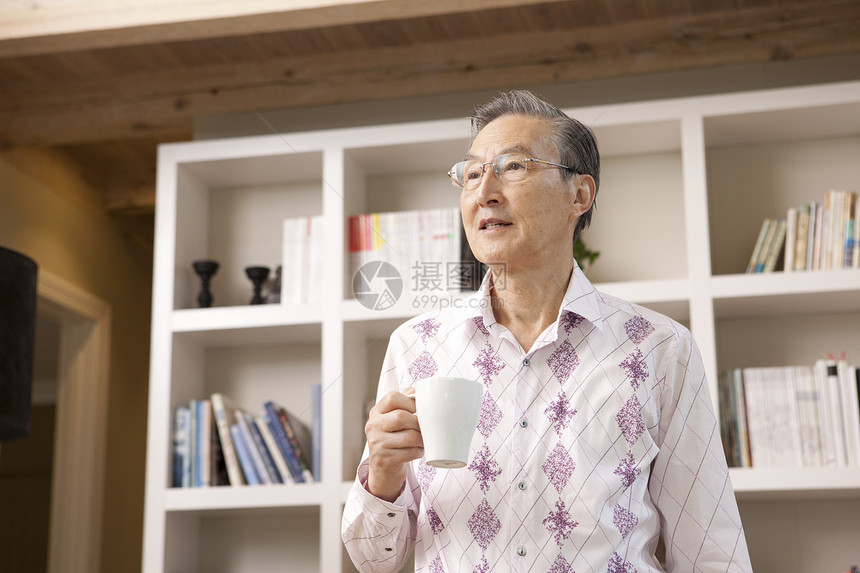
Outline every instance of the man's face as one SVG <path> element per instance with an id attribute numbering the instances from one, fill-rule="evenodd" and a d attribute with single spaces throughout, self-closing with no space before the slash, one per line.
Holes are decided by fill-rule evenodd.
<path id="1" fill-rule="evenodd" d="M 538 167 L 530 170 L 521 181 L 503 183 L 493 174 L 491 166 L 487 165 L 477 189 L 461 192 L 460 204 L 463 221 L 468 241 L 477 259 L 491 266 L 504 263 L 508 274 L 530 269 L 550 268 L 571 258 L 573 229 L 581 211 L 576 208 L 575 177 L 565 183 L 560 169 Z M 509 115 L 494 119 L 480 131 L 472 144 L 467 158 L 487 163 L 500 154 L 515 153 L 528 157 L 558 162 L 559 158 L 552 136 L 551 123 L 546 119 Z"/>

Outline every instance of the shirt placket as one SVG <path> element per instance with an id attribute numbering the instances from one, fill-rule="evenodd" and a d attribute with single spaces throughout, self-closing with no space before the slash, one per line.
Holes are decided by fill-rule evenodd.
<path id="1" fill-rule="evenodd" d="M 531 571 L 540 552 L 541 543 L 539 539 L 541 532 L 534 529 L 534 510 L 540 500 L 539 476 L 534 474 L 536 466 L 533 462 L 533 457 L 540 446 L 540 429 L 543 425 L 535 406 L 540 394 L 540 369 L 535 357 L 536 352 L 521 353 L 515 391 L 514 408 L 516 424 L 513 434 L 510 474 L 511 478 L 511 492 L 510 499 L 512 522 L 510 545 L 508 549 L 512 571 Z"/>

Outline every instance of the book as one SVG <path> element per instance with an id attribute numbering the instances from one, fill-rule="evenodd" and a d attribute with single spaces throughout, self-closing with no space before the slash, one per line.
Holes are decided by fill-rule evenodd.
<path id="1" fill-rule="evenodd" d="M 784 249 L 787 224 L 785 219 L 780 219 L 776 221 L 776 228 L 770 240 L 764 265 L 762 272 L 768 273 L 775 271 Z"/>
<path id="2" fill-rule="evenodd" d="M 795 247 L 795 258 L 792 270 L 799 271 L 807 270 L 809 232 L 810 228 L 810 209 L 808 205 L 802 205 L 797 208 L 796 236 Z"/>
<path id="3" fill-rule="evenodd" d="M 264 405 L 267 421 L 274 437 L 287 465 L 293 481 L 297 483 L 304 483 L 305 479 L 303 471 L 298 457 L 294 450 L 293 445 L 281 420 L 278 408 L 273 401 L 267 401 Z"/>
<path id="4" fill-rule="evenodd" d="M 292 413 L 281 406 L 277 408 L 280 422 L 283 426 L 292 445 L 294 453 L 299 463 L 305 481 L 315 481 L 311 471 L 312 461 L 310 460 L 311 444 L 311 436 L 309 427 Z"/>
<path id="5" fill-rule="evenodd" d="M 230 426 L 230 433 L 245 480 L 248 485 L 261 485 L 260 478 L 257 473 L 257 470 L 251 455 L 249 446 L 238 422 Z"/>
<path id="6" fill-rule="evenodd" d="M 843 430 L 845 438 L 846 456 L 847 464 L 851 466 L 860 466 L 860 399 L 858 395 L 856 368 L 848 364 L 843 356 L 836 361 L 837 376 L 839 380 L 840 395 L 842 411 Z"/>
<path id="7" fill-rule="evenodd" d="M 265 443 L 273 462 L 277 468 L 282 483 L 293 483 L 290 472 L 282 453 L 273 434 L 265 416 L 255 416 L 255 423 Z"/>
<path id="8" fill-rule="evenodd" d="M 756 268 L 771 224 L 771 219 L 765 219 L 763 222 L 756 240 L 756 242 L 745 273 L 752 273 L 756 272 Z"/>
<path id="9" fill-rule="evenodd" d="M 185 406 L 179 406 L 174 411 L 174 424 L 172 446 L 173 453 L 172 482 L 172 487 L 190 487 L 191 483 L 190 478 L 190 423 L 191 413 L 189 408 Z"/>
<path id="10" fill-rule="evenodd" d="M 230 398 L 220 393 L 216 393 L 211 395 L 211 400 L 222 451 L 230 485 L 237 486 L 245 483 L 237 452 L 233 441 L 231 428 L 234 423 L 235 415 L 235 405 Z"/>
<path id="11" fill-rule="evenodd" d="M 312 415 L 311 438 L 312 443 L 311 447 L 312 473 L 315 481 L 320 481 L 322 474 L 322 461 L 321 456 L 322 434 L 323 429 L 322 420 L 322 384 L 315 384 L 312 388 Z"/>
<path id="12" fill-rule="evenodd" d="M 262 454 L 256 444 L 254 437 L 247 420 L 247 413 L 241 410 L 236 410 L 236 419 L 245 444 L 247 448 L 247 452 L 253 465 L 258 480 L 260 484 L 271 484 L 272 480 L 264 463 Z"/>
<path id="13" fill-rule="evenodd" d="M 211 400 L 207 399 L 193 401 L 196 405 L 196 440 L 195 444 L 196 448 L 194 457 L 195 461 L 195 468 L 194 483 L 195 487 L 206 487 L 211 485 L 212 461 L 211 435 L 212 423 L 212 413 Z"/>
<path id="14" fill-rule="evenodd" d="M 269 451 L 268 447 L 263 438 L 261 431 L 257 426 L 255 417 L 247 412 L 243 412 L 248 429 L 249 429 L 253 444 L 259 455 L 259 458 L 262 462 L 262 468 L 258 467 L 258 473 L 268 476 L 268 483 L 284 483 L 282 478 Z"/>
<path id="15" fill-rule="evenodd" d="M 798 210 L 796 207 L 790 207 L 787 211 L 786 219 L 785 244 L 785 256 L 783 268 L 784 272 L 793 272 L 795 268 L 797 240 Z"/>

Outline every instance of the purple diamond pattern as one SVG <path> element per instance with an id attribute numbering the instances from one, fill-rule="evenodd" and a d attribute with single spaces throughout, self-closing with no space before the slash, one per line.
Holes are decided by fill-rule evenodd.
<path id="1" fill-rule="evenodd" d="M 564 312 L 560 322 L 566 334 L 569 334 L 573 329 L 578 327 L 584 320 L 584 317 L 572 312 Z"/>
<path id="2" fill-rule="evenodd" d="M 501 523 L 490 506 L 486 499 L 484 499 L 469 519 L 467 523 L 469 529 L 479 546 L 485 551 L 491 542 L 498 533 L 501 527 Z"/>
<path id="3" fill-rule="evenodd" d="M 632 445 L 645 430 L 644 423 L 641 416 L 641 406 L 635 394 L 629 399 L 621 410 L 616 416 L 616 420 L 628 444 Z"/>
<path id="4" fill-rule="evenodd" d="M 409 367 L 408 370 L 412 378 L 413 382 L 432 377 L 438 369 L 438 366 L 430 353 L 424 350 Z"/>
<path id="5" fill-rule="evenodd" d="M 488 343 L 479 354 L 478 358 L 472 364 L 477 367 L 481 377 L 486 385 L 489 385 L 496 376 L 505 366 L 504 362 L 498 357 Z"/>
<path id="6" fill-rule="evenodd" d="M 419 462 L 418 466 L 417 475 L 422 491 L 427 494 L 437 471 L 435 467 L 430 466 L 426 464 L 426 458 L 422 457 Z"/>
<path id="7" fill-rule="evenodd" d="M 630 379 L 632 387 L 635 389 L 639 388 L 640 383 L 646 380 L 648 376 L 648 369 L 643 357 L 641 350 L 637 348 L 634 352 L 626 357 L 619 365 L 622 368 L 627 372 L 627 375 Z"/>
<path id="8" fill-rule="evenodd" d="M 445 527 L 437 513 L 434 508 L 429 507 L 426 512 L 428 520 L 431 530 L 434 535 L 438 535 Z"/>
<path id="9" fill-rule="evenodd" d="M 489 337 L 489 332 L 485 326 L 483 321 L 483 317 L 477 316 L 472 319 L 478 331 L 482 333 L 485 337 Z"/>
<path id="10" fill-rule="evenodd" d="M 572 568 L 572 564 L 568 563 L 562 554 L 559 554 L 556 558 L 548 572 L 549 573 L 574 573 Z"/>
<path id="11" fill-rule="evenodd" d="M 437 555 L 437 556 L 429 565 L 428 570 L 432 573 L 444 573 L 444 568 L 442 564 L 441 557 Z"/>
<path id="12" fill-rule="evenodd" d="M 556 399 L 552 401 L 548 407 L 543 412 L 547 416 L 554 427 L 556 434 L 560 437 L 565 429 L 567 429 L 573 416 L 577 411 L 571 407 L 565 392 L 561 390 Z"/>
<path id="13" fill-rule="evenodd" d="M 498 463 L 494 460 L 489 448 L 486 443 L 476 455 L 468 467 L 475 475 L 481 490 L 485 493 L 489 490 L 491 481 L 493 483 L 500 474 L 501 476 L 502 470 Z"/>
<path id="14" fill-rule="evenodd" d="M 502 420 L 503 415 L 496 402 L 488 392 L 484 392 L 481 410 L 477 427 L 478 430 L 486 440 L 489 436 Z"/>
<path id="15" fill-rule="evenodd" d="M 621 460 L 618 467 L 612 472 L 622 478 L 622 484 L 624 489 L 625 489 L 631 486 L 637 478 L 641 471 L 636 465 L 632 453 L 628 452 L 625 458 Z"/>
<path id="16" fill-rule="evenodd" d="M 630 340 L 637 344 L 641 343 L 645 339 L 655 331 L 654 326 L 648 321 L 641 316 L 636 316 L 624 323 L 625 330 Z"/>
<path id="17" fill-rule="evenodd" d="M 608 566 L 607 573 L 635 573 L 637 571 L 633 565 L 623 560 L 617 553 L 613 553 L 613 555 L 609 562 Z"/>
<path id="18" fill-rule="evenodd" d="M 579 365 L 580 361 L 575 350 L 566 338 L 551 355 L 547 361 L 547 363 L 554 375 L 562 384 L 566 382 L 573 370 Z"/>
<path id="19" fill-rule="evenodd" d="M 553 535 L 556 542 L 559 547 L 569 538 L 574 528 L 578 525 L 577 521 L 573 520 L 563 501 L 560 500 L 555 503 L 555 511 L 551 511 L 548 516 L 542 523 Z"/>
<path id="20" fill-rule="evenodd" d="M 472 573 L 489 573 L 490 569 L 489 563 L 487 561 L 485 557 L 482 557 L 480 563 L 473 569 Z"/>
<path id="21" fill-rule="evenodd" d="M 423 342 L 426 343 L 428 339 L 434 336 L 437 332 L 439 330 L 440 324 L 435 318 L 429 318 L 419 323 L 413 325 L 413 329 L 419 334 Z"/>
<path id="22" fill-rule="evenodd" d="M 638 517 L 634 514 L 620 505 L 615 505 L 613 513 L 613 522 L 623 538 L 627 536 L 638 523 Z"/>
<path id="23" fill-rule="evenodd" d="M 559 494 L 568 482 L 575 468 L 575 465 L 567 449 L 559 443 L 555 447 L 550 455 L 542 465 L 542 469 L 550 482 L 555 488 Z"/>

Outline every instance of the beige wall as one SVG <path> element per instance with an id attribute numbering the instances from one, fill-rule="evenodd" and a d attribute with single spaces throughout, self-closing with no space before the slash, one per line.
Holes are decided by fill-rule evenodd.
<path id="1" fill-rule="evenodd" d="M 126 238 L 94 202 L 94 190 L 56 158 L 37 152 L 0 152 L 0 245 L 20 252 L 36 260 L 41 268 L 105 301 L 112 308 L 111 355 L 102 552 L 102 571 L 134 571 L 140 569 L 145 461 L 146 411 L 148 386 L 149 332 L 151 289 L 151 254 Z"/>

